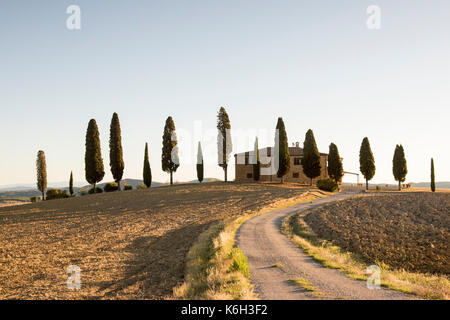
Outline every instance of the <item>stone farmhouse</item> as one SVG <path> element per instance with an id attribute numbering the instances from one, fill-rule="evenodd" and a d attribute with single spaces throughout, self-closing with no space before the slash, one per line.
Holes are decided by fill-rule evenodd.
<path id="1" fill-rule="evenodd" d="M 304 175 L 301 160 L 303 156 L 303 148 L 300 148 L 298 141 L 295 146 L 289 147 L 290 159 L 290 171 L 284 176 L 283 180 L 287 182 L 294 182 L 304 184 L 310 184 L 310 179 Z M 235 154 L 235 181 L 240 182 L 253 181 L 253 173 L 254 151 L 246 152 Z M 276 175 L 276 171 L 271 162 L 272 160 L 272 151 L 273 147 L 267 147 L 259 150 L 261 166 L 261 170 L 260 181 L 281 181 Z M 329 178 L 328 173 L 328 154 L 320 153 L 321 159 L 321 175 L 313 180 L 314 185 L 319 180 Z"/>

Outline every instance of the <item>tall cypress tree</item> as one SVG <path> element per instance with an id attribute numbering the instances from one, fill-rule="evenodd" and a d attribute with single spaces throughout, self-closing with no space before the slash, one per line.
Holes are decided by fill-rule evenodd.
<path id="1" fill-rule="evenodd" d="M 258 138 L 256 136 L 255 142 L 253 158 L 254 156 L 253 163 L 253 177 L 254 181 L 259 181 L 260 179 L 260 158 L 258 142 Z"/>
<path id="2" fill-rule="evenodd" d="M 71 171 L 69 183 L 69 192 L 72 197 L 74 193 L 73 182 L 73 172 Z"/>
<path id="3" fill-rule="evenodd" d="M 435 175 L 434 160 L 435 159 L 431 158 L 431 185 L 430 183 L 431 191 L 434 192 L 435 192 L 436 188 L 435 179 Z"/>
<path id="4" fill-rule="evenodd" d="M 360 150 L 359 158 L 360 164 L 360 170 L 366 180 L 366 190 L 368 190 L 368 182 L 372 179 L 375 174 L 376 169 L 374 157 L 371 149 L 369 141 L 367 137 L 365 137 L 362 142 Z"/>
<path id="5" fill-rule="evenodd" d="M 175 172 L 179 166 L 178 150 L 177 143 L 177 139 L 175 131 L 175 127 L 173 119 L 169 116 L 166 121 L 164 129 L 163 139 L 162 156 L 162 170 L 170 174 L 170 185 L 173 185 L 173 172 Z"/>
<path id="6" fill-rule="evenodd" d="M 196 167 L 197 171 L 197 175 L 198 181 L 201 183 L 203 181 L 204 175 L 204 164 L 202 151 L 201 144 L 202 143 L 198 142 L 198 146 L 197 163 Z"/>
<path id="7" fill-rule="evenodd" d="M 110 138 L 109 142 L 110 150 L 110 164 L 111 172 L 115 181 L 118 185 L 118 190 L 121 190 L 120 186 L 120 182 L 123 176 L 124 168 L 123 152 L 121 140 L 121 131 L 119 119 L 118 114 L 114 113 L 111 121 L 110 130 Z"/>
<path id="8" fill-rule="evenodd" d="M 288 144 L 288 140 L 286 132 L 284 123 L 282 117 L 279 117 L 277 122 L 275 140 L 275 151 L 274 155 L 275 164 L 275 168 L 277 168 L 277 177 L 281 179 L 280 182 L 283 183 L 283 177 L 289 172 L 290 168 L 290 157 Z"/>
<path id="9" fill-rule="evenodd" d="M 88 125 L 86 136 L 85 169 L 86 179 L 88 183 L 92 184 L 95 192 L 96 188 L 96 184 L 102 180 L 105 174 L 104 169 L 103 161 L 101 151 L 100 137 L 97 125 L 95 119 L 91 119 Z"/>
<path id="10" fill-rule="evenodd" d="M 393 174 L 396 181 L 398 181 L 398 186 L 400 192 L 401 190 L 401 183 L 405 181 L 408 170 L 407 169 L 407 162 L 406 162 L 404 150 L 402 145 L 396 145 L 396 146 L 393 159 Z"/>
<path id="11" fill-rule="evenodd" d="M 218 165 L 223 168 L 224 172 L 224 181 L 227 182 L 227 172 L 229 157 L 232 151 L 231 126 L 229 117 L 224 107 L 221 107 L 218 113 L 217 118 L 218 140 Z"/>
<path id="12" fill-rule="evenodd" d="M 310 185 L 313 186 L 313 179 L 321 175 L 321 171 L 320 154 L 317 147 L 313 132 L 310 128 L 306 134 L 303 149 L 303 157 L 301 162 L 303 169 L 304 174 L 310 179 Z"/>
<path id="13" fill-rule="evenodd" d="M 45 192 L 47 188 L 47 176 L 46 163 L 46 159 L 44 151 L 40 150 L 37 155 L 36 165 L 37 173 L 37 188 L 42 194 L 42 200 L 45 200 Z"/>
<path id="14" fill-rule="evenodd" d="M 331 178 L 337 183 L 340 182 L 344 174 L 343 171 L 343 167 L 342 160 L 341 160 L 337 146 L 333 143 L 331 143 L 329 147 L 328 164 L 328 173 Z"/>
<path id="15" fill-rule="evenodd" d="M 143 181 L 145 185 L 149 188 L 151 187 L 152 179 L 151 167 L 150 166 L 148 150 L 148 143 L 146 143 L 145 146 L 144 158 L 143 173 Z"/>

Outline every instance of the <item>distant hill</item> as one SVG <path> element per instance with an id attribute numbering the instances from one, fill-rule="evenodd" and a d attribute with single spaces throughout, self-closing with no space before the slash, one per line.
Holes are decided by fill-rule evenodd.
<path id="1" fill-rule="evenodd" d="M 29 200 L 30 197 L 41 196 L 41 192 L 36 189 L 34 184 L 23 184 L 21 185 L 16 185 L 2 186 L 0 189 L 0 202 L 4 201 L 17 200 Z M 121 181 L 122 190 L 124 183 L 131 185 L 135 189 L 144 182 L 143 180 L 137 179 L 125 179 Z M 83 183 L 78 182 L 77 185 L 82 187 L 74 187 L 75 194 L 79 194 L 82 192 L 87 192 L 93 187 L 90 185 L 83 185 Z M 50 183 L 48 189 L 57 188 L 68 191 L 67 182 L 65 183 Z M 152 182 L 152 187 L 158 187 L 168 185 L 167 183 L 157 182 Z M 205 178 L 204 183 L 208 182 L 212 182 L 221 181 L 220 179 L 212 178 Z M 177 184 L 198 183 L 198 180 L 190 180 L 192 181 L 181 182 L 177 182 Z M 107 182 L 104 183 L 98 184 L 98 188 L 99 187 L 103 189 Z"/>
<path id="2" fill-rule="evenodd" d="M 436 182 L 436 188 L 441 189 L 450 189 L 450 181 L 445 181 L 441 182 Z M 426 188 L 430 187 L 430 182 L 420 182 L 418 183 L 412 183 L 412 187 L 421 188 Z M 381 183 L 375 184 L 369 183 L 369 186 L 385 186 L 387 185 L 385 183 Z M 397 184 L 387 184 L 390 187 L 396 187 L 399 185 Z M 350 183 L 344 182 L 343 185 L 355 185 L 355 183 Z M 361 182 L 365 184 L 364 180 L 363 182 L 362 180 Z"/>
<path id="3" fill-rule="evenodd" d="M 436 188 L 450 189 L 450 181 L 446 181 L 444 182 L 436 182 Z M 430 182 L 421 182 L 417 183 L 413 183 L 412 186 L 415 187 L 422 188 L 426 187 L 430 187 Z"/>

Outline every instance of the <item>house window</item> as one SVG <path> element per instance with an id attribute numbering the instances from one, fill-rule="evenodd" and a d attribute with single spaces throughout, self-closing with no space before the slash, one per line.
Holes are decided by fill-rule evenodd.
<path id="1" fill-rule="evenodd" d="M 301 158 L 294 158 L 294 165 L 301 165 Z"/>
<path id="2" fill-rule="evenodd" d="M 247 155 L 245 158 L 245 165 L 248 165 L 249 163 L 249 158 Z"/>
<path id="3" fill-rule="evenodd" d="M 299 174 L 300 173 L 297 172 L 293 173 L 293 178 L 299 178 Z"/>
<path id="4" fill-rule="evenodd" d="M 247 177 L 248 179 L 252 178 L 252 173 L 247 173 Z"/>

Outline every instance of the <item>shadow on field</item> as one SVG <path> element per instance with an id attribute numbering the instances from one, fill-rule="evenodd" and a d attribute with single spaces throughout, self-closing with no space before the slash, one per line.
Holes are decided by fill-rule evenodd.
<path id="1" fill-rule="evenodd" d="M 211 222 L 199 225 L 190 225 L 167 233 L 160 237 L 150 236 L 137 238 L 129 245 L 124 249 L 131 255 L 131 259 L 127 260 L 124 274 L 122 279 L 116 283 L 107 282 L 99 283 L 100 291 L 104 291 L 104 297 L 108 299 L 127 292 L 128 290 L 140 293 L 135 297 L 138 299 L 161 299 L 162 296 L 169 298 L 172 293 L 172 288 L 176 286 L 182 282 L 184 278 L 185 264 L 186 257 L 190 247 L 194 244 L 200 234 L 210 226 Z"/>

